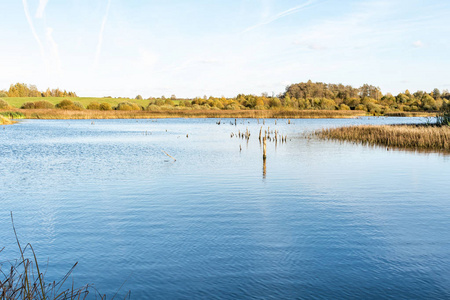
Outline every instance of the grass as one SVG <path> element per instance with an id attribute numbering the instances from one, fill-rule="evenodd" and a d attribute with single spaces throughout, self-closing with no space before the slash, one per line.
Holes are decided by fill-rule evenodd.
<path id="1" fill-rule="evenodd" d="M 91 110 L 73 110 L 51 109 L 16 109 L 13 111 L 23 114 L 26 119 L 131 119 L 154 118 L 293 118 L 351 118 L 365 115 L 365 111 L 345 111 L 305 110 L 228 110 L 173 108 L 171 109 L 164 109 L 152 111 L 129 111 L 113 110 L 109 111 Z"/>
<path id="2" fill-rule="evenodd" d="M 21 119 L 25 118 L 25 115 L 23 113 L 15 111 L 0 111 L 0 116 L 2 116 L 8 118 L 17 119 Z"/>
<path id="3" fill-rule="evenodd" d="M 434 117 L 436 116 L 436 112 L 411 112 L 399 111 L 397 112 L 387 112 L 383 115 L 385 116 L 396 117 Z"/>
<path id="4" fill-rule="evenodd" d="M 11 218 L 16 239 L 17 244 L 20 252 L 20 258 L 11 262 L 0 262 L 0 299 L 52 299 L 56 300 L 63 299 L 85 299 L 89 293 L 89 285 L 78 288 L 73 287 L 69 288 L 62 288 L 77 264 L 74 265 L 69 271 L 60 281 L 46 282 L 45 278 L 45 274 L 41 272 L 36 255 L 32 246 L 28 244 L 22 249 L 14 225 L 12 213 Z M 31 259 L 26 256 L 30 254 Z"/>
<path id="5" fill-rule="evenodd" d="M 3 117 L 5 116 L 0 115 L 0 125 L 9 125 L 13 124 L 13 120 L 12 122 L 9 118 Z"/>
<path id="6" fill-rule="evenodd" d="M 427 124 L 419 125 L 366 125 L 324 129 L 317 131 L 316 135 L 324 139 L 331 139 L 343 141 L 356 142 L 364 144 L 407 149 L 428 150 L 433 150 L 450 152 L 450 127 Z"/>
<path id="7" fill-rule="evenodd" d="M 106 296 L 99 294 L 97 290 L 90 285 L 86 285 L 76 288 L 73 283 L 70 285 L 66 283 L 77 264 L 76 262 L 63 278 L 58 281 L 47 281 L 44 274 L 41 270 L 33 247 L 29 244 L 22 248 L 15 228 L 12 213 L 11 214 L 11 219 L 17 245 L 20 252 L 20 258 L 12 261 L 8 261 L 0 260 L 0 300 L 32 299 L 49 300 L 86 299 L 91 292 L 100 299 L 106 299 Z M 128 298 L 131 293 L 127 293 Z M 0 249 L 0 255 L 1 253 L 3 249 Z"/>
<path id="8" fill-rule="evenodd" d="M 119 103 L 127 101 L 146 107 L 150 100 L 140 100 L 125 98 L 107 98 L 85 97 L 46 97 L 42 98 L 36 97 L 11 97 L 9 98 L 4 98 L 9 104 L 15 108 L 20 108 L 24 103 L 29 102 L 33 102 L 37 101 L 44 100 L 48 101 L 54 105 L 58 104 L 60 102 L 65 99 L 68 99 L 72 101 L 76 101 L 81 103 L 86 108 L 91 102 L 108 103 L 112 106 L 117 106 Z"/>

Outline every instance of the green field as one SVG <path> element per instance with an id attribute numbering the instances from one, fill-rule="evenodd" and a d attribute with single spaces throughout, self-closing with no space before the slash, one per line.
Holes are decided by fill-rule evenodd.
<path id="1" fill-rule="evenodd" d="M 149 100 L 139 100 L 127 98 L 106 98 L 84 97 L 5 97 L 4 100 L 6 101 L 12 106 L 16 108 L 20 108 L 24 103 L 29 102 L 33 102 L 45 100 L 50 102 L 55 105 L 65 99 L 68 99 L 72 101 L 77 101 L 81 103 L 85 107 L 92 102 L 104 103 L 104 102 L 108 103 L 113 107 L 122 102 L 126 101 L 130 102 L 135 103 L 144 107 L 148 106 Z"/>

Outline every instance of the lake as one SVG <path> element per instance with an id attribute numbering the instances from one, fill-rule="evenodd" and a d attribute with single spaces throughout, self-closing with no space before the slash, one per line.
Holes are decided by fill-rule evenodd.
<path id="1" fill-rule="evenodd" d="M 307 133 L 320 128 L 356 124 L 376 124 L 426 122 L 420 118 L 371 118 L 352 119 L 314 119 L 286 120 L 265 120 L 265 127 L 287 136 L 286 143 L 268 141 L 266 162 L 264 166 L 258 135 L 263 120 L 249 119 L 221 119 L 188 119 L 130 120 L 25 120 L 18 124 L 0 128 L 0 250 L 0 261 L 19 257 L 9 213 L 14 213 L 15 226 L 22 244 L 32 243 L 42 267 L 48 265 L 47 278 L 58 280 L 78 261 L 73 277 L 76 287 L 91 283 L 110 299 L 123 284 L 118 294 L 122 297 L 130 290 L 132 299 L 221 299 L 366 298 L 417 299 L 450 297 L 450 155 L 396 150 L 308 138 Z M 249 141 L 230 136 L 248 130 L 251 134 Z"/>

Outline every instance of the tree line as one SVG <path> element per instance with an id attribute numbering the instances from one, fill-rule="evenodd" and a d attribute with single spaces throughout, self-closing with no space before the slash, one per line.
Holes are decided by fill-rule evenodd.
<path id="1" fill-rule="evenodd" d="M 389 93 L 383 94 L 379 87 L 367 84 L 357 88 L 348 85 L 317 82 L 308 81 L 287 86 L 284 92 L 276 96 L 270 96 L 266 93 L 259 95 L 253 95 L 239 94 L 233 98 L 206 96 L 193 98 L 178 98 L 173 94 L 169 99 L 163 96 L 158 98 L 152 97 L 148 98 L 145 104 L 140 102 L 142 109 L 157 110 L 164 108 L 219 109 L 238 110 L 253 109 L 257 110 L 272 109 L 305 110 L 363 110 L 373 114 L 383 114 L 393 112 L 403 112 L 440 111 L 450 106 L 450 94 L 448 90 L 441 91 L 437 88 L 430 92 L 418 91 L 412 93 L 407 90 L 395 96 Z M 76 97 L 76 93 L 49 89 L 45 92 L 39 92 L 35 86 L 18 83 L 10 87 L 9 91 L 0 91 L 0 96 L 7 97 Z M 144 98 L 139 94 L 135 99 L 140 101 Z"/>
<path id="2" fill-rule="evenodd" d="M 67 92 L 66 90 L 63 91 L 58 88 L 54 89 L 47 88 L 47 91 L 39 91 L 35 85 L 31 85 L 23 83 L 17 83 L 15 84 L 11 84 L 8 91 L 4 90 L 0 90 L 0 97 L 77 97 L 76 93 L 71 91 Z"/>

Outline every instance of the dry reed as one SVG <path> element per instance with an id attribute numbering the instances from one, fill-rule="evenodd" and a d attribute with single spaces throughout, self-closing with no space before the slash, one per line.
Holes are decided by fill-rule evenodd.
<path id="1" fill-rule="evenodd" d="M 7 125 L 14 124 L 12 123 L 14 122 L 9 119 L 0 115 L 0 125 Z"/>
<path id="2" fill-rule="evenodd" d="M 360 126 L 353 126 L 318 130 L 315 134 L 324 139 L 333 139 L 343 141 L 359 142 L 363 144 L 375 145 L 400 148 L 429 150 L 450 151 L 450 126 L 420 125 L 362 125 Z"/>
<path id="3" fill-rule="evenodd" d="M 101 295 L 92 285 L 86 285 L 76 288 L 73 283 L 71 285 L 67 282 L 72 272 L 76 268 L 77 262 L 61 280 L 48 282 L 40 268 L 35 252 L 32 246 L 28 244 L 24 247 L 21 246 L 14 224 L 12 212 L 11 219 L 16 241 L 20 254 L 20 258 L 12 261 L 0 260 L 0 300 L 12 300 L 27 299 L 32 300 L 36 299 L 43 300 L 73 300 L 86 299 L 91 292 L 94 297 L 100 299 L 106 299 L 106 295 Z M 0 249 L 0 255 L 1 253 L 3 249 Z M 131 294 L 128 292 L 127 297 Z"/>
<path id="4" fill-rule="evenodd" d="M 22 110 L 16 109 L 15 111 L 23 113 L 27 119 L 131 119 L 154 118 L 291 118 L 351 118 L 365 115 L 365 111 L 341 111 L 333 110 L 329 111 L 323 110 L 227 110 L 187 109 L 158 110 L 156 111 L 127 111 L 113 110 L 109 111 L 91 110 L 72 110 L 50 109 L 32 109 Z"/>

